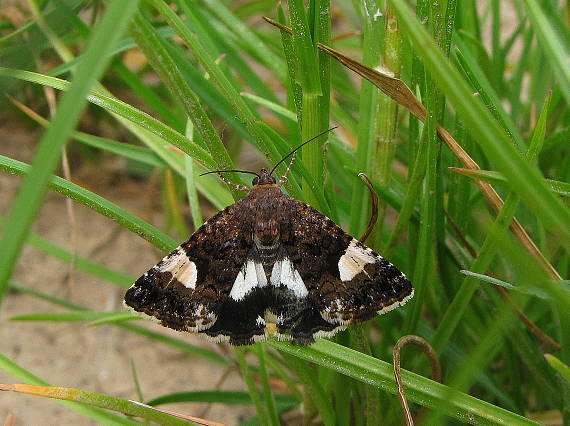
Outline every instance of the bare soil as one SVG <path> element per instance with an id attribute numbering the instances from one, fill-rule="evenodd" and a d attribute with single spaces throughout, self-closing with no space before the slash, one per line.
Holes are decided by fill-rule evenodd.
<path id="1" fill-rule="evenodd" d="M 28 295 L 11 292 L 0 309 L 0 351 L 20 365 L 51 384 L 103 393 L 127 399 L 138 399 L 131 371 L 131 360 L 136 367 L 144 398 L 149 399 L 171 392 L 214 389 L 223 377 L 222 390 L 244 390 L 242 382 L 236 370 L 230 371 L 199 358 L 188 356 L 175 349 L 110 325 L 91 327 L 83 323 L 14 322 L 8 319 L 13 316 L 34 313 L 63 311 L 59 307 Z M 137 277 L 160 259 L 161 253 L 141 238 L 123 229 L 119 225 L 79 204 L 73 203 L 75 225 L 71 226 L 65 198 L 50 191 L 33 228 L 35 233 L 72 252 L 73 230 L 76 236 L 75 254 Z M 122 310 L 123 290 L 102 280 L 72 269 L 68 265 L 27 244 L 21 255 L 13 280 L 43 292 L 63 298 L 98 311 Z M 162 218 L 153 200 L 155 195 L 160 199 L 158 183 L 138 182 L 121 173 L 120 163 L 102 161 L 94 164 L 71 164 L 72 179 L 160 227 Z M 4 392 L 0 396 L 0 422 L 6 420 L 10 413 L 14 415 L 15 425 L 79 425 L 95 423 L 54 401 L 32 396 Z M 40 131 L 27 129 L 12 117 L 5 117 L 0 122 L 0 154 L 30 163 Z M 230 424 L 236 424 L 254 413 L 252 407 L 196 404 L 165 405 L 166 409 Z M 5 217 L 22 179 L 0 171 L 0 215 Z M 220 347 L 194 335 L 177 333 L 147 321 L 137 322 L 158 332 L 219 351 Z M 23 382 L 0 370 L 0 383 L 17 383 Z"/>

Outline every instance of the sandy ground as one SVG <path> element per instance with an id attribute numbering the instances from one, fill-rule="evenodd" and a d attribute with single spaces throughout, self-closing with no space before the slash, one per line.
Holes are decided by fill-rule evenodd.
<path id="1" fill-rule="evenodd" d="M 82 323 L 30 323 L 8 321 L 11 316 L 33 313 L 62 311 L 63 309 L 33 297 L 12 292 L 4 302 L 0 314 L 0 351 L 26 369 L 52 384 L 103 393 L 129 399 L 137 399 L 131 372 L 131 361 L 135 362 L 144 397 L 150 399 L 166 393 L 213 389 L 225 373 L 225 369 L 201 359 L 187 356 L 175 349 L 109 325 L 90 327 Z M 102 280 L 77 271 L 70 272 L 68 265 L 28 245 L 23 252 L 13 277 L 15 281 L 49 294 L 65 298 L 98 311 L 121 310 L 123 290 Z M 113 222 L 74 202 L 77 239 L 77 254 L 137 277 L 159 259 L 162 255 L 148 243 Z M 98 165 L 76 166 L 72 163 L 72 175 L 78 183 L 106 197 L 160 227 L 161 219 L 158 209 L 149 209 L 148 184 L 138 183 L 109 170 L 97 170 Z M 0 423 L 11 413 L 15 416 L 15 425 L 65 425 L 92 424 L 89 420 L 54 401 L 32 396 L 2 393 L 0 397 Z M 33 228 L 34 232 L 66 249 L 70 249 L 70 223 L 64 198 L 50 191 Z M 5 117 L 0 122 L 0 154 L 29 163 L 39 132 L 23 129 L 13 118 Z M 164 407 L 190 415 L 203 415 L 207 419 L 235 424 L 253 414 L 252 407 L 213 405 L 205 414 L 206 404 L 175 404 Z M 5 215 L 22 179 L 0 172 L 0 215 Z M 153 330 L 178 337 L 190 342 L 220 351 L 218 347 L 196 336 L 176 333 L 148 321 L 139 321 Z M 240 376 L 235 371 L 230 373 L 221 388 L 227 390 L 244 390 Z M 0 383 L 16 383 L 21 382 L 0 370 Z"/>

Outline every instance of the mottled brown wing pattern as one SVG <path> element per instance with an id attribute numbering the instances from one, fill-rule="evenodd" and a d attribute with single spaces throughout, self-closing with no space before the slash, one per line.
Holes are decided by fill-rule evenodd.
<path id="1" fill-rule="evenodd" d="M 346 233 L 328 218 L 309 206 L 283 194 L 273 178 L 262 174 L 258 180 L 266 183 L 255 183 L 248 196 L 213 216 L 185 242 L 136 281 L 126 294 L 125 301 L 127 305 L 158 320 L 162 325 L 178 330 L 202 333 L 215 341 L 226 341 L 235 345 L 250 344 L 267 338 L 266 315 L 268 311 L 275 315 L 277 338 L 288 339 L 300 344 L 311 344 L 316 337 L 328 337 L 352 323 L 364 321 L 402 305 L 413 296 L 413 288 L 404 275 L 390 263 Z"/>
<path id="2" fill-rule="evenodd" d="M 408 279 L 396 267 L 369 248 L 365 246 L 346 233 L 331 220 L 310 206 L 290 198 L 291 222 L 291 238 L 283 243 L 289 258 L 302 278 L 308 291 L 307 304 L 312 308 L 305 313 L 313 320 L 299 320 L 291 329 L 291 334 L 297 333 L 306 337 L 311 334 L 315 337 L 328 336 L 354 322 L 364 321 L 402 305 L 413 296 L 413 288 Z"/>
<path id="3" fill-rule="evenodd" d="M 248 218 L 243 216 L 245 198 L 221 211 L 211 218 L 186 241 L 138 279 L 125 295 L 125 303 L 130 307 L 157 320 L 164 326 L 182 331 L 201 332 L 216 340 L 232 340 L 234 335 L 236 340 L 247 341 L 255 335 L 264 334 L 265 330 L 255 325 L 255 320 L 260 312 L 252 312 L 239 316 L 234 322 L 228 321 L 228 310 L 236 305 L 228 297 L 235 279 L 245 263 L 252 246 L 251 235 Z M 247 310 L 260 311 L 253 306 L 249 306 Z M 252 315 L 254 328 L 250 328 Z"/>

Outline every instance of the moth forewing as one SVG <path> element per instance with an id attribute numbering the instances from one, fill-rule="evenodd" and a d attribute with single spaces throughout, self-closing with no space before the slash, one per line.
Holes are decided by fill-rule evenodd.
<path id="1" fill-rule="evenodd" d="M 281 191 L 275 180 L 265 169 L 257 175 L 247 196 L 213 216 L 184 243 L 138 279 L 126 293 L 125 303 L 135 310 L 157 319 L 165 327 L 204 334 L 213 341 L 225 341 L 235 345 L 250 344 L 267 339 L 270 317 L 275 319 L 275 336 L 280 339 L 287 339 L 299 344 L 309 344 L 319 337 L 329 337 L 353 323 L 367 320 L 402 305 L 414 295 L 412 285 L 395 266 L 345 232 L 328 218 L 313 208 L 288 196 Z"/>

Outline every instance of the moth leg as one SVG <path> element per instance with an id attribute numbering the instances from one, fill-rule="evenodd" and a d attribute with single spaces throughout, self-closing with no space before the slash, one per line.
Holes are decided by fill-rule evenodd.
<path id="1" fill-rule="evenodd" d="M 238 190 L 247 192 L 251 189 L 246 186 L 238 184 L 236 184 L 232 182 L 226 178 L 220 173 L 217 173 L 219 177 L 223 182 L 232 187 Z"/>

